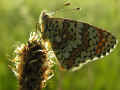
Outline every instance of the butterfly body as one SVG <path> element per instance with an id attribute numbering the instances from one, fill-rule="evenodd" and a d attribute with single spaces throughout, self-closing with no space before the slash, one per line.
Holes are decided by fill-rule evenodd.
<path id="1" fill-rule="evenodd" d="M 113 35 L 106 31 L 91 25 L 83 22 L 73 20 L 62 18 L 55 18 L 48 15 L 47 14 L 47 13 L 43 11 L 41 14 L 40 19 L 41 29 L 43 40 L 47 40 L 49 41 L 56 56 L 62 67 L 68 70 L 71 69 L 73 69 L 75 67 L 82 66 L 82 64 L 86 64 L 87 62 L 95 60 L 95 58 L 103 57 L 104 56 L 108 54 L 113 47 L 114 49 L 114 47 L 116 43 L 116 39 Z"/>

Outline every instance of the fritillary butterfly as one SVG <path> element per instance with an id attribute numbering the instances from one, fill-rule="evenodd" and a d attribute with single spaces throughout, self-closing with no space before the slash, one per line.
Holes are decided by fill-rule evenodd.
<path id="1" fill-rule="evenodd" d="M 49 41 L 54 52 L 58 60 L 63 68 L 67 70 L 74 70 L 78 68 L 91 61 L 93 61 L 99 58 L 109 54 L 116 45 L 117 41 L 115 37 L 110 33 L 104 30 L 91 25 L 87 23 L 73 20 L 62 18 L 55 18 L 49 15 L 46 11 L 42 11 L 39 22 L 42 34 L 42 37 L 44 41 Z"/>

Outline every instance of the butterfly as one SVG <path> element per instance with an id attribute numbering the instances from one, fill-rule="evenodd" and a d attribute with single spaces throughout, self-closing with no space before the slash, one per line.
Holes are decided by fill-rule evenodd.
<path id="1" fill-rule="evenodd" d="M 56 18 L 50 15 L 45 11 L 42 11 L 41 13 L 39 22 L 41 30 L 43 40 L 46 41 L 50 42 L 52 48 L 62 68 L 68 70 L 75 70 L 88 63 L 89 62 L 94 61 L 107 55 L 112 51 L 112 48 L 115 48 L 117 41 L 115 37 L 110 33 L 102 29 L 96 27 L 87 23 L 74 20 L 67 19 L 63 18 Z"/>

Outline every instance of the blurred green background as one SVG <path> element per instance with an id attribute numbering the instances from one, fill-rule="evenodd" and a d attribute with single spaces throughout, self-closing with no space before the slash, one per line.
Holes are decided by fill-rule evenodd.
<path id="1" fill-rule="evenodd" d="M 0 0 L 0 53 L 0 90 L 17 90 L 18 87 L 17 80 L 13 73 L 8 68 L 9 59 L 11 59 L 14 48 L 21 43 L 22 43 L 26 42 L 28 38 L 31 31 L 35 31 L 35 25 L 38 20 L 41 10 L 48 9 L 46 10 L 52 11 L 56 11 L 55 17 L 60 17 L 71 18 L 71 19 L 84 21 L 107 30 L 117 37 L 118 41 L 120 38 L 120 8 L 120 0 L 70 0 L 71 4 L 71 6 L 65 7 L 63 7 L 63 3 L 65 3 L 61 0 L 11 0 Z M 104 58 L 92 63 L 88 64 L 81 69 L 75 72 L 60 72 L 56 67 L 55 75 L 52 79 L 48 81 L 47 87 L 43 90 L 120 90 L 120 45 L 118 44 L 117 48 L 108 56 L 104 57 Z M 80 11 L 76 11 L 71 9 L 81 7 Z"/>

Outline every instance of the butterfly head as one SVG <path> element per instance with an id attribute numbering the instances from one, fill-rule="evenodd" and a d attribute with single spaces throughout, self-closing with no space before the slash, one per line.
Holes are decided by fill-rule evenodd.
<path id="1" fill-rule="evenodd" d="M 42 11 L 40 15 L 39 22 L 40 24 L 44 24 L 44 23 L 48 18 L 49 17 L 46 10 Z"/>
<path id="2" fill-rule="evenodd" d="M 39 23 L 41 24 L 45 22 L 48 18 L 52 17 L 55 13 L 56 12 L 48 12 L 47 10 L 43 10 L 40 15 L 39 21 L 41 21 Z"/>
<path id="3" fill-rule="evenodd" d="M 43 10 L 40 15 L 39 19 L 39 23 L 41 30 L 41 32 L 44 32 L 44 28 L 47 22 L 50 22 L 48 21 L 49 19 L 50 18 L 54 15 L 52 14 L 55 14 L 55 12 L 48 12 L 47 10 Z"/>

